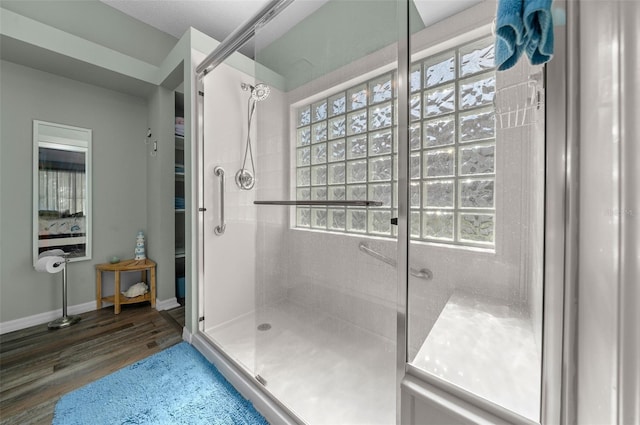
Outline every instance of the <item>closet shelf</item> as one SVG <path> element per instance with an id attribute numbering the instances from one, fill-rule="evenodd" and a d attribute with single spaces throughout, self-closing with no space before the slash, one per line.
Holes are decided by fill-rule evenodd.
<path id="1" fill-rule="evenodd" d="M 175 148 L 179 150 L 184 150 L 184 140 L 185 142 L 184 136 L 181 136 L 175 135 Z"/>
<path id="2" fill-rule="evenodd" d="M 188 178 L 185 172 L 188 159 L 188 154 L 185 150 L 186 144 L 190 144 L 190 138 L 185 138 L 184 129 L 186 126 L 184 120 L 184 94 L 176 91 L 174 94 L 174 114 L 175 130 L 174 167 L 173 174 L 175 192 L 174 193 L 174 220 L 175 226 L 173 250 L 175 273 L 174 285 L 176 298 L 185 298 L 185 278 L 180 276 L 185 276 L 186 261 L 185 252 L 185 236 L 187 232 L 186 207 L 185 192 Z"/>

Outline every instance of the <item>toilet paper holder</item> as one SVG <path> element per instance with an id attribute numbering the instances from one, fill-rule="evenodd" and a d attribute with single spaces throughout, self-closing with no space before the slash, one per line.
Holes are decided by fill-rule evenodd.
<path id="1" fill-rule="evenodd" d="M 54 320 L 48 323 L 48 329 L 54 329 L 64 328 L 79 322 L 82 318 L 77 315 L 73 315 L 69 316 L 67 313 L 67 286 L 68 288 L 67 279 L 67 269 L 69 262 L 68 253 L 55 252 L 55 256 L 61 256 L 64 260 L 64 265 L 62 268 L 62 299 L 63 303 L 62 310 L 62 317 Z M 46 251 L 40 255 L 42 256 L 47 256 Z"/>

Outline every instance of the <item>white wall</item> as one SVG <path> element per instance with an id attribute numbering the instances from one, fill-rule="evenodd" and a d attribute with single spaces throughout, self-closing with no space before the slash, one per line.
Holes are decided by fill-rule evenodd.
<path id="1" fill-rule="evenodd" d="M 256 153 L 256 174 L 257 178 L 256 191 L 256 200 L 285 200 L 290 199 L 288 181 L 289 183 L 288 162 L 289 148 L 287 137 L 289 127 L 287 97 L 281 90 L 270 84 L 271 92 L 267 99 L 258 103 L 253 123 L 256 132 L 253 141 L 254 153 Z M 290 274 L 289 259 L 293 248 L 288 241 L 286 231 L 289 225 L 289 207 L 277 206 L 259 206 L 256 211 L 258 224 L 256 239 L 256 256 L 257 302 L 259 306 L 272 305 L 286 297 Z"/>
<path id="2" fill-rule="evenodd" d="M 0 119 L 1 165 L 0 174 L 2 218 L 0 222 L 1 269 L 0 274 L 0 321 L 4 322 L 61 308 L 61 287 L 59 275 L 50 276 L 35 272 L 32 265 L 32 195 L 32 121 L 36 119 L 93 129 L 93 158 L 93 259 L 70 264 L 68 274 L 69 289 L 68 300 L 70 306 L 95 300 L 95 264 L 105 262 L 114 255 L 124 258 L 132 257 L 136 232 L 146 228 L 146 166 L 144 136 L 147 126 L 147 108 L 145 100 L 11 63 L 2 60 L 0 76 L 2 89 Z"/>
<path id="3" fill-rule="evenodd" d="M 255 282 L 256 235 L 257 229 L 255 200 L 256 192 L 240 190 L 234 180 L 235 173 L 240 169 L 244 152 L 247 124 L 247 101 L 249 93 L 241 90 L 241 83 L 253 83 L 253 78 L 223 63 L 205 77 L 204 134 L 204 205 L 204 273 L 206 281 L 204 286 L 205 329 L 211 328 L 253 311 L 255 307 Z M 226 231 L 220 236 L 214 235 L 214 228 L 220 224 L 219 179 L 213 171 L 217 165 L 225 170 L 225 212 Z"/>

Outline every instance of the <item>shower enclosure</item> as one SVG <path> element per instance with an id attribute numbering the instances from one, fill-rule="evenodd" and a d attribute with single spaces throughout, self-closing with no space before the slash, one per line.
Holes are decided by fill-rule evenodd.
<path id="1" fill-rule="evenodd" d="M 509 72 L 497 72 L 494 65 L 493 2 L 455 2 L 443 7 L 427 1 L 331 1 L 304 2 L 274 1 L 265 7 L 266 17 L 257 17 L 230 37 L 254 42 L 254 59 L 227 54 L 238 48 L 225 43 L 199 67 L 199 183 L 200 332 L 212 347 L 297 421 L 315 424 L 392 424 L 399 419 L 400 382 L 407 372 L 484 407 L 510 422 L 540 422 L 542 396 L 545 167 L 545 67 L 532 67 L 524 60 Z"/>

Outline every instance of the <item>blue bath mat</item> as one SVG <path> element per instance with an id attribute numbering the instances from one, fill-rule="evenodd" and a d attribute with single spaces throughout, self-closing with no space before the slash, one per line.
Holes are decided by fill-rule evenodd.
<path id="1" fill-rule="evenodd" d="M 65 395 L 56 403 L 53 425 L 119 424 L 175 424 L 196 425 L 200 424 L 233 425 L 268 425 L 267 421 L 258 413 L 250 402 L 241 396 L 210 362 L 189 344 L 182 342 Z"/>

